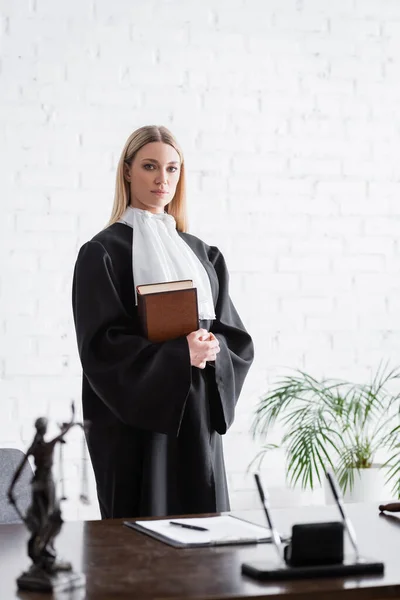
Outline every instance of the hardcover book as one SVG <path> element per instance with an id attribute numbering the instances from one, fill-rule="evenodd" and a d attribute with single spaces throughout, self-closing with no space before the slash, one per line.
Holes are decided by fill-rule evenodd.
<path id="1" fill-rule="evenodd" d="M 161 342 L 187 335 L 199 328 L 197 293 L 192 280 L 181 280 L 169 282 L 141 285 L 137 286 L 138 311 L 144 335 L 152 342 Z"/>

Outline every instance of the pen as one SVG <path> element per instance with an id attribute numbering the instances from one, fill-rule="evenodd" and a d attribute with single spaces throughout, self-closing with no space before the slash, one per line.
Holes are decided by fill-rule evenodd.
<path id="1" fill-rule="evenodd" d="M 261 482 L 259 475 L 255 472 L 254 476 L 261 501 L 271 533 L 271 537 L 279 557 L 281 563 L 283 561 L 282 548 L 282 544 L 280 536 L 278 532 L 275 528 L 272 522 L 269 509 L 268 498 L 267 493 L 263 490 Z"/>
<path id="2" fill-rule="evenodd" d="M 328 471 L 327 470 L 326 475 L 336 503 L 339 509 L 344 524 L 349 536 L 351 542 L 355 551 L 356 557 L 356 562 L 360 561 L 359 560 L 359 552 L 356 539 L 356 535 L 352 524 L 346 514 L 344 508 L 339 492 L 334 479 L 333 474 Z"/>
<path id="3" fill-rule="evenodd" d="M 399 502 L 395 502 L 393 503 L 386 504 L 382 505 L 379 505 L 379 511 L 384 512 L 382 511 L 396 512 L 400 512 L 400 504 Z"/>
<path id="4" fill-rule="evenodd" d="M 185 528 L 200 531 L 208 531 L 208 529 L 207 528 L 195 525 L 193 525 L 185 523 L 173 521 L 170 521 L 169 524 L 182 527 Z"/>

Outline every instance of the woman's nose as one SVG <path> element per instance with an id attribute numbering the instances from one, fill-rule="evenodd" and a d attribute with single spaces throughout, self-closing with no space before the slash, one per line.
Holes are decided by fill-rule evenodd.
<path id="1" fill-rule="evenodd" d="M 160 171 L 157 175 L 156 177 L 156 181 L 158 184 L 167 183 L 168 180 L 166 171 Z"/>

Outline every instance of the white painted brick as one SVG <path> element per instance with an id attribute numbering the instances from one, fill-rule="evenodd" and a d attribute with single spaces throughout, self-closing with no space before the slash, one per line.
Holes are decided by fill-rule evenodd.
<path id="1" fill-rule="evenodd" d="M 327 293 L 333 296 L 338 293 L 351 289 L 352 283 L 352 278 L 350 273 L 341 271 L 339 273 L 321 274 L 316 275 L 312 274 L 302 273 L 300 279 L 299 288 L 303 294 L 316 294 Z"/>
<path id="2" fill-rule="evenodd" d="M 240 172 L 243 171 L 249 174 L 262 174 L 265 178 L 265 174 L 280 175 L 287 171 L 287 161 L 284 157 L 280 157 L 275 155 L 267 155 L 261 156 L 255 153 L 251 154 L 244 153 L 232 158 L 232 170 Z"/>
<path id="3" fill-rule="evenodd" d="M 27 210 L 27 208 L 31 211 L 39 213 L 47 212 L 46 211 L 49 207 L 49 196 L 41 190 L 30 189 L 28 194 L 26 190 L 22 191 L 18 186 L 10 189 L 9 196 L 12 200 L 12 203 L 15 209 Z M 16 167 L 16 163 L 14 163 L 14 168 Z"/>
<path id="4" fill-rule="evenodd" d="M 342 18 L 334 16 L 335 17 L 330 18 L 330 28 L 332 37 L 337 38 L 349 38 L 352 40 L 369 40 L 372 38 L 379 38 L 381 35 L 381 24 L 379 20 L 356 18 Z"/>
<path id="5" fill-rule="evenodd" d="M 276 292 L 280 294 L 290 292 L 299 288 L 299 278 L 297 274 L 293 273 L 277 273 L 279 272 L 272 274 L 268 277 L 267 288 L 270 292 Z"/>
<path id="6" fill-rule="evenodd" d="M 34 254 L 30 251 L 11 250 L 8 255 L 6 261 L 6 269 L 12 273 L 22 274 L 26 271 L 30 272 L 34 272 L 38 270 L 38 256 Z"/>
<path id="7" fill-rule="evenodd" d="M 347 196 L 337 200 L 338 212 L 344 217 L 356 215 L 379 215 L 381 216 L 386 214 L 388 209 L 386 200 L 368 197 L 365 198 L 359 197 L 360 198 Z"/>
<path id="8" fill-rule="evenodd" d="M 333 58 L 330 66 L 331 73 L 333 78 L 341 78 L 353 80 L 364 80 L 378 82 L 382 82 L 384 79 L 384 71 L 382 62 L 378 60 L 373 60 L 371 59 L 363 61 L 359 57 L 355 58 L 349 57 L 345 63 L 342 62 L 336 58 Z"/>
<path id="9" fill-rule="evenodd" d="M 342 254 L 344 242 L 341 238 L 331 238 L 326 236 L 322 237 L 314 236 L 311 238 L 301 238 L 297 239 L 293 237 L 290 243 L 290 250 L 293 255 L 309 254 L 314 253 L 318 254 L 323 253 L 333 255 Z"/>
<path id="10" fill-rule="evenodd" d="M 185 167 L 187 167 L 191 174 L 204 171 L 213 171 L 216 167 L 216 160 L 214 155 L 205 151 L 193 150 L 189 151 L 185 149 Z M 219 162 L 219 166 L 225 174 L 228 171 L 230 159 L 228 156 L 221 156 Z M 197 186 L 193 186 L 193 194 L 195 194 Z M 191 175 L 191 180 L 193 179 Z"/>
<path id="11" fill-rule="evenodd" d="M 23 232 L 16 233 L 12 231 L 8 231 L 3 238 L 6 247 L 11 251 L 15 250 L 18 251 L 27 250 L 36 252 L 43 251 L 55 250 L 63 248 L 72 248 L 76 242 L 75 233 L 69 235 L 65 233 L 59 232 L 57 236 L 50 232 L 44 232 L 39 230 L 34 232 Z"/>
<path id="12" fill-rule="evenodd" d="M 171 82 L 171 76 L 169 70 L 157 63 L 150 68 L 140 69 L 140 67 L 128 66 L 125 61 L 120 66 L 119 71 L 115 71 L 116 77 L 112 75 L 113 71 L 110 66 L 109 78 L 116 84 L 121 83 L 130 86 L 140 86 L 154 89 L 154 93 L 159 93 L 160 87 L 168 86 Z M 181 68 L 174 73 L 175 81 L 178 87 L 184 86 L 186 75 L 185 69 Z M 100 76 L 101 64 L 99 64 L 97 77 L 93 76 L 94 81 Z M 81 82 L 84 77 L 83 70 L 80 74 Z M 168 106 L 168 111 L 172 110 Z M 163 108 L 162 105 L 158 108 Z"/>
<path id="13" fill-rule="evenodd" d="M 400 22 L 396 21 L 389 20 L 385 20 L 383 26 L 383 33 L 384 37 L 387 37 L 394 40 L 398 43 L 399 38 L 400 34 Z"/>
<path id="14" fill-rule="evenodd" d="M 329 353 L 321 354 L 312 350 L 306 356 L 304 370 L 310 373 L 313 373 L 316 378 L 331 378 L 332 365 L 335 364 L 337 371 L 343 378 L 348 379 L 352 377 L 352 374 L 356 372 L 357 368 L 357 352 L 350 346 L 347 348 L 343 349 L 339 352 L 333 351 Z M 350 328 L 348 335 L 351 336 L 352 332 Z"/>
<path id="15" fill-rule="evenodd" d="M 25 298 L 21 297 L 15 298 L 15 294 L 3 294 L 3 296 L 0 300 L 0 307 L 2 314 L 7 314 L 7 318 L 29 318 L 33 320 L 35 319 L 37 312 L 37 300 L 30 298 Z M 4 327 L 7 331 L 7 325 L 4 321 Z M 7 352 L 7 347 L 5 347 L 5 352 Z M 12 301 L 10 304 L 10 295 Z"/>
<path id="16" fill-rule="evenodd" d="M 321 94 L 316 95 L 315 100 L 316 109 L 321 115 L 325 116 L 330 115 L 335 117 L 339 117 L 343 119 L 355 119 L 360 118 L 367 119 L 371 117 L 373 109 L 370 104 L 363 99 L 355 95 L 350 96 L 342 94 Z M 351 158 L 354 158 L 354 150 L 351 145 Z"/>
<path id="17" fill-rule="evenodd" d="M 216 60 L 215 54 L 212 50 L 212 46 L 208 46 L 205 41 L 202 47 L 193 47 L 190 45 L 186 47 L 185 52 L 182 52 L 182 48 L 178 44 L 175 48 L 169 44 L 161 47 L 157 56 L 157 64 L 161 70 L 164 70 L 174 64 L 174 69 L 185 71 L 191 69 L 196 70 L 199 66 L 210 69 L 214 62 L 215 67 L 221 60 L 221 56 Z"/>
<path id="18" fill-rule="evenodd" d="M 27 337 L 26 335 L 22 335 L 2 334 L 2 340 L 1 345 L 5 350 L 7 354 L 7 357 L 12 357 L 16 359 L 21 356 L 27 357 L 30 356 L 35 356 L 37 353 L 37 343 L 34 337 Z"/>
<path id="19" fill-rule="evenodd" d="M 251 491 L 243 491 L 231 492 L 230 496 L 231 511 L 252 510 L 259 509 L 260 503 L 260 499 L 258 495 L 256 489 Z"/>
<path id="20" fill-rule="evenodd" d="M 392 217 L 377 217 L 373 219 L 369 217 L 365 219 L 365 231 L 366 235 L 381 235 L 394 236 L 398 237 L 400 225 L 400 219 L 399 215 Z"/>
<path id="21" fill-rule="evenodd" d="M 76 217 L 68 214 L 28 214 L 20 212 L 22 213 L 17 213 L 17 220 L 16 229 L 22 233 L 27 232 L 36 232 L 41 231 L 50 232 L 68 232 L 73 231 L 76 227 Z"/>
<path id="22" fill-rule="evenodd" d="M 358 329 L 357 314 L 356 312 L 352 313 L 344 310 L 340 314 L 338 313 L 332 314 L 328 316 L 314 317 L 306 317 L 306 330 L 310 332 L 315 332 L 319 331 L 324 332 L 349 331 L 351 332 Z"/>
<path id="23" fill-rule="evenodd" d="M 365 181 L 356 181 L 333 180 L 329 181 L 318 181 L 316 190 L 317 194 L 334 198 L 341 197 L 339 198 L 349 197 L 353 202 L 355 198 L 364 198 L 366 194 L 367 188 Z"/>
<path id="24" fill-rule="evenodd" d="M 229 95 L 225 93 L 213 91 L 209 91 L 204 97 L 204 110 L 209 111 L 222 104 L 229 110 L 239 110 L 251 112 L 258 112 L 258 99 L 252 94 L 247 95 L 238 93 Z"/>
<path id="25" fill-rule="evenodd" d="M 370 236 L 353 236 L 351 237 L 347 237 L 344 243 L 345 245 L 346 253 L 353 254 L 360 254 L 364 255 L 369 254 L 381 254 L 384 256 L 389 256 L 393 254 L 395 246 L 394 244 L 394 240 L 386 237 Z"/>
<path id="26" fill-rule="evenodd" d="M 348 255 L 342 258 L 332 258 L 332 270 L 335 272 L 340 272 L 342 271 L 356 273 L 370 272 L 375 273 L 379 273 L 384 270 L 385 260 L 383 256 L 370 254 L 367 256 L 354 256 Z"/>
<path id="27" fill-rule="evenodd" d="M 39 257 L 40 269 L 44 272 L 48 271 L 61 272 L 59 271 L 66 272 L 71 266 L 75 258 L 75 251 L 71 251 L 68 253 L 59 253 L 55 252 L 43 254 Z"/>
<path id="28" fill-rule="evenodd" d="M 110 151 L 106 152 L 97 152 L 94 150 L 90 153 L 80 148 L 72 154 L 60 153 L 51 153 L 48 162 L 51 168 L 55 167 L 56 170 L 63 168 L 69 168 L 76 172 L 84 170 L 90 170 L 97 169 L 101 171 L 110 171 L 112 166 L 112 154 Z M 48 195 L 51 199 L 57 195 L 62 195 L 62 193 L 66 193 L 66 189 L 60 189 L 58 190 L 53 190 Z"/>
<path id="29" fill-rule="evenodd" d="M 265 274 L 273 273 L 275 269 L 275 260 L 267 255 L 265 252 L 260 251 L 257 255 L 251 254 L 247 252 L 243 252 L 243 247 L 238 247 L 233 250 L 231 260 L 230 262 L 232 266 L 230 270 L 232 273 L 239 272 L 247 274 L 253 272 L 259 273 L 260 269 L 261 268 Z M 244 288 L 242 282 L 240 284 L 240 288 Z M 251 255 L 251 262 L 249 262 L 249 258 Z"/>
<path id="30" fill-rule="evenodd" d="M 291 336 L 290 333 L 284 333 L 280 332 L 277 342 L 278 346 L 282 349 L 290 348 L 292 350 L 300 351 L 308 353 L 309 348 L 317 349 L 320 353 L 327 352 L 331 349 L 331 341 L 328 333 L 313 333 L 306 331 L 300 336 Z"/>
<path id="31" fill-rule="evenodd" d="M 198 145 L 199 150 L 204 151 L 210 151 L 217 152 L 221 151 L 226 152 L 228 148 L 236 148 L 238 141 L 231 128 L 228 132 L 222 130 L 218 132 L 211 131 L 201 131 L 199 136 Z M 248 147 L 246 143 L 246 150 L 251 151 L 256 149 L 256 141 L 254 138 L 252 146 Z"/>
<path id="32" fill-rule="evenodd" d="M 255 212 L 251 214 L 251 221 L 253 228 L 268 235 L 270 234 L 275 235 L 279 234 L 284 236 L 289 234 L 300 235 L 307 235 L 309 230 L 309 219 L 305 216 L 295 216 L 285 218 L 272 215 L 270 216 Z M 259 200 L 256 207 L 257 209 L 261 205 L 263 201 Z"/>
<path id="33" fill-rule="evenodd" d="M 80 5 L 78 0 L 73 0 L 67 5 L 58 6 L 58 3 L 54 3 L 49 0 L 35 0 L 35 12 L 37 12 L 38 16 L 44 18 L 53 17 L 58 19 L 56 20 L 61 20 L 66 17 L 75 17 Z M 81 18 L 84 19 L 91 15 L 91 6 L 87 4 L 81 12 Z"/>
<path id="34" fill-rule="evenodd" d="M 390 198 L 389 197 L 386 203 L 387 207 L 386 214 L 391 215 L 398 217 L 400 214 L 400 207 L 399 196 L 394 197 L 394 196 Z M 384 200 L 382 204 L 385 204 Z"/>
<path id="35" fill-rule="evenodd" d="M 11 313 L 5 324 L 6 333 L 9 334 L 21 336 L 25 334 L 29 336 L 42 334 L 47 335 L 62 335 L 65 328 L 63 322 L 60 318 L 48 317 L 42 315 L 38 318 L 34 319 L 30 316 L 20 315 L 15 316 Z M 68 322 L 68 328 L 71 326 Z"/>
<path id="36" fill-rule="evenodd" d="M 279 151 L 291 156 L 300 156 L 306 158 L 310 157 L 319 159 L 324 158 L 336 158 L 343 159 L 348 156 L 352 157 L 356 152 L 358 156 L 370 157 L 371 153 L 369 146 L 364 143 L 358 143 L 355 141 L 350 145 L 346 139 L 332 139 L 310 136 L 305 143 L 303 138 L 289 137 L 279 139 L 278 147 Z"/>
<path id="37" fill-rule="evenodd" d="M 310 224 L 310 228 L 311 234 L 317 234 L 319 235 L 324 234 L 333 236 L 338 235 L 345 237 L 354 234 L 359 235 L 362 233 L 364 222 L 360 216 L 349 216 L 347 217 L 332 217 L 328 218 L 318 217 L 314 217 Z"/>
<path id="38" fill-rule="evenodd" d="M 393 322 L 393 315 L 391 314 L 380 312 L 370 311 L 365 315 L 359 314 L 358 318 L 359 320 L 359 328 L 364 329 L 367 327 L 372 331 L 378 332 L 390 328 Z M 377 357 L 378 353 L 376 348 L 368 348 L 368 355 L 371 356 L 373 352 L 375 357 Z M 374 360 L 375 364 L 378 365 L 381 359 L 378 358 L 378 360 Z M 382 358 L 382 351 L 380 348 L 380 355 Z"/>
<path id="39" fill-rule="evenodd" d="M 378 180 L 389 181 L 396 178 L 397 170 L 394 157 L 385 161 L 382 157 L 379 161 L 366 161 L 358 160 L 344 161 L 342 171 L 344 176 L 352 178 L 353 177 L 358 178 L 363 176 L 367 172 L 369 173 L 368 180 Z"/>
<path id="40" fill-rule="evenodd" d="M 295 255 L 293 256 L 282 256 L 278 258 L 277 265 L 277 271 L 284 273 L 286 272 L 291 273 L 323 273 L 329 271 L 329 267 L 330 263 L 328 257 L 322 256 L 303 256 Z"/>
<path id="41" fill-rule="evenodd" d="M 314 135 L 319 137 L 334 137 L 338 135 L 338 132 L 343 131 L 344 127 L 344 124 L 342 120 L 338 118 L 322 118 L 306 119 L 302 117 L 297 117 L 290 119 L 290 131 L 295 136 L 301 136 L 303 139 Z"/>
<path id="42" fill-rule="evenodd" d="M 62 357 L 63 362 L 63 366 L 69 370 L 68 376 L 71 381 L 72 377 L 80 376 L 81 370 L 79 358 L 76 352 L 76 339 L 68 336 L 68 333 L 71 333 L 72 321 L 72 313 L 69 326 L 66 332 L 53 336 L 50 341 L 49 336 L 36 336 L 35 340 L 37 347 L 37 352 L 39 356 L 54 355 L 58 355 Z M 66 311 L 69 306 L 65 306 Z"/>
<path id="43" fill-rule="evenodd" d="M 357 273 L 353 275 L 354 281 L 354 286 L 358 292 L 367 294 L 371 293 L 371 290 L 379 289 L 386 290 L 388 297 L 395 290 L 400 290 L 400 281 L 390 273 Z"/>
<path id="44" fill-rule="evenodd" d="M 194 91 L 193 92 L 177 93 L 175 89 L 166 87 L 164 91 L 165 95 L 169 98 L 170 103 L 178 113 L 183 111 L 187 111 L 189 108 L 196 111 L 202 109 L 202 100 L 200 95 Z M 148 110 L 152 110 L 157 111 L 159 108 L 159 97 L 157 91 L 153 91 L 145 92 L 143 95 L 142 104 Z"/>
<path id="45" fill-rule="evenodd" d="M 207 194 L 217 194 L 221 195 L 225 191 L 227 187 L 226 182 L 223 178 L 218 175 L 211 172 L 204 171 L 200 173 L 200 184 L 199 186 L 201 191 Z M 256 186 L 254 186 L 254 191 L 256 191 Z"/>
<path id="46" fill-rule="evenodd" d="M 300 159 L 294 158 L 290 160 L 289 171 L 295 176 L 303 176 L 307 173 L 314 172 L 317 177 L 322 176 L 332 176 L 339 175 L 342 171 L 342 165 L 341 161 L 332 159 L 328 160 L 320 160 Z"/>
<path id="47" fill-rule="evenodd" d="M 391 21 L 394 18 L 400 18 L 400 8 L 398 2 L 395 0 L 385 0 L 385 2 L 381 2 L 378 0 L 355 0 L 354 5 L 355 14 L 362 14 L 367 19 L 372 19 L 379 20 L 383 19 Z"/>
<path id="48" fill-rule="evenodd" d="M 292 318 L 293 324 L 289 322 L 287 327 L 284 323 L 282 327 L 283 331 L 279 330 L 278 340 L 273 350 L 270 354 L 271 357 L 269 362 L 271 366 L 276 368 L 276 370 L 281 371 L 285 369 L 289 366 L 295 369 L 304 370 L 305 360 L 305 353 L 304 349 L 298 349 L 294 348 L 290 345 L 280 347 L 279 340 L 279 335 L 283 334 L 284 335 L 291 333 L 293 337 L 301 338 L 306 330 L 305 330 L 303 321 L 300 328 L 298 322 L 294 323 Z"/>
<path id="49" fill-rule="evenodd" d="M 281 304 L 281 309 L 285 315 L 286 314 L 317 315 L 323 315 L 331 313 L 333 308 L 333 298 L 319 297 L 297 297 L 295 296 L 291 298 L 283 298 Z"/>
<path id="50" fill-rule="evenodd" d="M 17 104 L 8 103 L 10 104 L 2 103 L 0 106 L 0 113 L 7 114 L 7 125 L 13 126 L 26 123 L 33 124 L 37 127 L 39 127 L 45 123 L 46 119 L 46 114 L 41 106 L 33 106 L 27 103 L 21 103 Z"/>
<path id="51" fill-rule="evenodd" d="M 395 239 L 395 244 L 396 252 L 394 255 L 385 257 L 385 272 L 390 274 L 395 275 L 398 273 L 398 262 L 400 254 L 398 250 L 399 246 L 399 243 L 397 239 Z"/>
<path id="52" fill-rule="evenodd" d="M 229 6 L 224 10 L 219 4 L 216 13 L 218 28 L 234 34 L 259 35 L 265 35 L 265 33 L 271 31 L 273 26 L 271 12 L 270 10 L 265 10 L 265 6 L 256 4 L 252 4 L 251 11 L 245 9 L 245 5 L 241 6 Z"/>
<path id="53" fill-rule="evenodd" d="M 253 304 L 253 309 L 263 314 L 263 318 L 262 323 L 259 323 L 258 330 L 269 336 L 277 331 L 294 332 L 302 331 L 304 328 L 304 315 L 297 313 L 284 313 L 280 310 L 275 310 L 271 308 L 268 295 L 267 295 L 265 300 L 259 300 L 257 305 L 255 301 Z"/>
<path id="54" fill-rule="evenodd" d="M 5 367 L 6 376 L 16 376 L 20 375 L 37 376 L 62 376 L 64 371 L 63 358 L 61 357 L 46 357 L 46 361 L 43 361 L 42 357 L 28 357 L 21 356 L 17 357 L 10 357 L 6 359 L 6 369 Z"/>
<path id="55" fill-rule="evenodd" d="M 368 122 L 368 126 L 367 127 L 364 120 L 351 120 L 346 123 L 346 129 L 349 139 L 357 138 L 362 141 L 382 142 L 383 141 L 393 141 L 397 139 L 393 127 L 391 120 L 387 120 L 382 118 L 380 119 L 375 119 Z"/>
<path id="56" fill-rule="evenodd" d="M 277 89 L 271 90 L 269 85 L 262 93 L 260 100 L 263 111 L 260 116 L 260 123 L 268 125 L 271 119 L 277 119 L 277 117 L 303 117 L 305 118 L 314 112 L 315 100 L 314 95 L 305 90 L 299 96 L 299 85 L 292 91 L 287 92 L 285 96 Z M 289 66 L 293 71 L 292 77 L 295 77 L 295 73 L 302 70 L 302 66 L 295 67 L 292 62 L 293 59 L 288 58 L 287 61 L 281 63 L 280 68 L 284 78 L 290 74 Z M 276 65 L 273 65 L 273 71 L 271 67 L 270 78 L 275 77 Z M 278 81 L 282 81 L 282 77 L 280 73 Z"/>
<path id="57" fill-rule="evenodd" d="M 293 32 L 312 33 L 310 32 L 326 33 L 328 32 L 329 24 L 326 14 L 309 14 L 305 15 L 299 12 L 293 11 L 289 13 L 284 13 L 278 10 L 275 14 L 275 22 L 278 29 L 284 32 L 288 31 Z"/>
<path id="58" fill-rule="evenodd" d="M 359 317 L 364 318 L 376 314 L 383 315 L 387 313 L 385 297 L 378 294 L 376 290 L 372 290 L 371 295 L 357 294 L 343 294 L 335 300 L 336 310 L 343 311 L 351 310 L 354 314 L 358 314 Z"/>
<path id="59" fill-rule="evenodd" d="M 37 188 L 41 189 L 62 188 L 65 186 L 66 181 L 68 181 L 68 185 L 73 188 L 77 188 L 79 181 L 78 176 L 78 172 L 72 169 L 64 169 L 53 167 L 29 168 L 24 168 L 18 171 L 18 180 L 22 188 L 28 189 Z"/>
<path id="60" fill-rule="evenodd" d="M 315 35 L 308 35 L 302 42 L 302 46 L 307 53 L 313 54 L 322 55 L 328 58 L 335 57 L 343 57 L 343 53 L 347 56 L 355 56 L 357 53 L 357 46 L 355 40 L 351 38 L 347 39 L 341 39 L 339 44 L 336 37 L 332 36 L 326 37 L 317 34 Z"/>

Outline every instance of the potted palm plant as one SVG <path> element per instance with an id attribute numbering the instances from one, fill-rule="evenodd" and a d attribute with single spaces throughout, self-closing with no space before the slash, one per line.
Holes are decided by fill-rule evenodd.
<path id="1" fill-rule="evenodd" d="M 365 488 L 364 474 L 371 474 L 377 450 L 384 451 L 386 455 L 385 463 L 378 467 L 385 467 L 386 481 L 391 483 L 393 496 L 400 497 L 400 393 L 395 394 L 387 389 L 400 381 L 400 369 L 391 370 L 380 366 L 370 384 L 354 384 L 350 382 L 330 379 L 319 380 L 298 369 L 291 375 L 284 376 L 260 399 L 255 412 L 252 428 L 254 436 L 261 439 L 263 446 L 251 464 L 259 467 L 269 450 L 282 446 L 285 451 L 288 481 L 291 485 L 300 484 L 303 489 L 313 489 L 324 480 L 324 474 L 327 467 L 333 469 L 347 501 L 357 501 L 360 497 L 356 489 L 358 485 Z M 273 426 L 279 424 L 283 432 L 281 446 L 265 442 Z M 355 494 L 355 500 L 348 494 Z"/>

